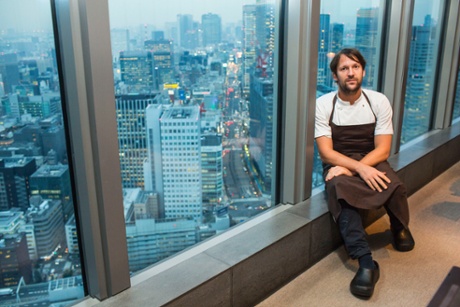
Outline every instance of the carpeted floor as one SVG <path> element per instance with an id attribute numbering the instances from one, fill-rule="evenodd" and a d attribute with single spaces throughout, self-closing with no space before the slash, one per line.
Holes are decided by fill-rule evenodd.
<path id="1" fill-rule="evenodd" d="M 364 300 L 354 297 L 349 291 L 349 284 L 357 269 L 357 262 L 349 259 L 343 247 L 338 249 L 294 280 L 259 304 L 258 307 L 279 306 L 396 306 L 406 307 L 417 306 L 427 306 L 442 282 L 453 266 L 460 266 L 460 164 L 459 162 L 409 198 L 409 205 L 411 217 L 410 228 L 416 242 L 415 249 L 405 253 L 395 251 L 391 244 L 391 235 L 389 229 L 389 221 L 386 215 L 366 229 L 373 252 L 373 257 L 380 265 L 380 279 L 376 286 L 374 294 L 369 300 Z"/>

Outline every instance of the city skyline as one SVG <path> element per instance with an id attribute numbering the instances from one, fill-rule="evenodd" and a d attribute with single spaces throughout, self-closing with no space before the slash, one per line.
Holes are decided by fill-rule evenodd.
<path id="1" fill-rule="evenodd" d="M 242 18 L 242 6 L 246 4 L 255 4 L 257 0 L 236 0 L 231 2 L 214 0 L 202 0 L 200 6 L 196 6 L 193 2 L 180 0 L 176 0 L 161 2 L 137 0 L 128 1 L 124 0 L 108 0 L 112 28 L 128 28 L 143 25 L 153 25 L 161 29 L 165 23 L 176 22 L 178 14 L 191 14 L 196 21 L 201 21 L 202 14 L 213 13 L 221 16 L 223 24 L 240 22 Z M 36 32 L 51 31 L 52 25 L 48 22 L 51 18 L 51 11 L 50 2 L 45 0 L 27 1 L 23 0 L 13 1 L 0 0 L 3 8 L 0 12 L 0 33 L 12 28 L 19 32 Z M 358 8 L 383 7 L 382 0 L 355 0 L 350 8 L 350 2 L 334 1 L 322 1 L 320 10 L 321 14 L 331 14 L 331 23 L 342 23 L 346 25 L 353 25 Z M 417 0 L 414 9 L 413 25 L 421 25 L 426 14 L 431 13 L 434 19 L 438 21 L 439 5 L 436 1 L 426 0 Z M 162 5 L 158 11 L 158 4 Z M 273 4 L 274 1 L 267 1 Z"/>

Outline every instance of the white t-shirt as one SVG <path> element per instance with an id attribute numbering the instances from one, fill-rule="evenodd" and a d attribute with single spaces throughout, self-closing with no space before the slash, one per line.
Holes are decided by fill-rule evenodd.
<path id="1" fill-rule="evenodd" d="M 338 95 L 332 121 L 336 125 L 340 126 L 349 125 L 357 125 L 373 123 L 375 122 L 374 112 L 377 119 L 375 131 L 374 135 L 389 134 L 393 134 L 392 117 L 392 110 L 391 105 L 387 97 L 383 94 L 366 88 L 365 92 L 373 109 L 371 109 L 365 97 L 362 93 L 360 97 L 352 106 L 349 102 L 341 100 Z M 331 128 L 329 125 L 329 119 L 332 111 L 334 95 L 337 95 L 337 91 L 323 95 L 316 100 L 315 129 L 315 138 L 322 136 L 331 137 Z"/>

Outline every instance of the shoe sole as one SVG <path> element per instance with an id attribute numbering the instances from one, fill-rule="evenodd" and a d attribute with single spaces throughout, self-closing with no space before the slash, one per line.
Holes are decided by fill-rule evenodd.
<path id="1" fill-rule="evenodd" d="M 370 289 L 358 288 L 355 287 L 354 290 L 352 287 L 350 290 L 351 293 L 356 296 L 362 298 L 369 298 L 373 295 L 374 289 Z"/>

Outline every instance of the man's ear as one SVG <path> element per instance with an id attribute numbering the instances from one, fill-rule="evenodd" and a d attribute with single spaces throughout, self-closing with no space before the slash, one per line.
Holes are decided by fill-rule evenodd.
<path id="1" fill-rule="evenodd" d="M 363 79 L 365 77 L 366 73 L 365 69 L 364 71 L 363 69 Z"/>
<path id="2" fill-rule="evenodd" d="M 332 76 L 334 80 L 335 81 L 339 80 L 338 79 L 336 74 L 334 73 L 332 73 Z"/>

